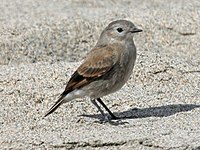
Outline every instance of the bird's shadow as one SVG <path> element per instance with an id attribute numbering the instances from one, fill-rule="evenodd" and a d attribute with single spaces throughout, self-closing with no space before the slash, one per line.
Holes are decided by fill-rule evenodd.
<path id="1" fill-rule="evenodd" d="M 192 104 L 176 104 L 172 105 L 169 105 L 156 107 L 144 108 L 141 109 L 137 108 L 130 109 L 126 111 L 120 112 L 115 112 L 114 115 L 118 117 L 118 120 L 132 119 L 139 118 L 156 117 L 165 117 L 173 115 L 180 112 L 186 112 L 196 108 L 200 108 L 200 105 Z M 101 114 L 87 115 L 84 114 L 80 116 L 93 118 L 100 119 L 102 118 L 102 116 Z"/>

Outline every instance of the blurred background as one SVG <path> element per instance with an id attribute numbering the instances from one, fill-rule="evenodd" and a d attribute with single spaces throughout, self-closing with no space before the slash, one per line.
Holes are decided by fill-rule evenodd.
<path id="1" fill-rule="evenodd" d="M 0 0 L 0 120 L 0 149 L 98 149 L 102 148 L 109 149 L 200 149 L 200 136 L 200 108 L 200 18 L 200 0 L 194 0 Z M 119 19 L 126 19 L 131 21 L 139 28 L 144 30 L 133 37 L 137 50 L 136 64 L 133 73 L 125 86 L 120 91 L 103 98 L 105 104 L 118 116 L 124 116 L 123 124 L 115 126 L 109 123 L 102 124 L 98 122 L 100 115 L 92 105 L 88 98 L 74 100 L 62 106 L 52 115 L 42 120 L 44 114 L 56 100 L 58 96 L 63 90 L 70 77 L 81 61 L 94 46 L 103 30 L 110 22 Z M 89 117 L 80 116 L 84 114 Z"/>
<path id="2" fill-rule="evenodd" d="M 172 0 L 164 1 L 166 0 L 105 0 L 101 1 L 95 0 L 44 0 L 40 1 L 30 0 L 1 0 L 0 11 L 0 65 L 27 63 L 33 63 L 43 61 L 53 63 L 59 61 L 79 61 L 83 59 L 88 51 L 93 47 L 97 40 L 99 35 L 106 25 L 114 20 L 121 19 L 125 19 L 130 20 L 144 30 L 143 34 L 138 34 L 135 39 L 138 49 L 138 53 L 158 53 L 190 59 L 191 60 L 200 58 L 199 48 L 200 46 L 200 36 L 198 31 L 200 31 L 200 2 L 197 0 L 180 0 L 176 1 Z"/>

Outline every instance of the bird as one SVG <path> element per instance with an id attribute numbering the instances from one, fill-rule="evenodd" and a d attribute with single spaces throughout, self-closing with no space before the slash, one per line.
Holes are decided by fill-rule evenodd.
<path id="1" fill-rule="evenodd" d="M 136 56 L 136 48 L 133 40 L 134 34 L 138 32 L 142 32 L 142 29 L 137 28 L 131 21 L 127 20 L 117 20 L 110 23 L 102 32 L 95 46 L 91 50 L 88 54 L 83 62 L 72 75 L 66 85 L 64 92 L 60 95 L 58 99 L 52 107 L 48 110 L 44 116 L 45 117 L 54 112 L 61 104 L 66 103 L 77 98 L 89 97 L 91 101 L 97 108 L 100 112 L 102 116 L 106 116 L 100 106 L 101 104 L 109 114 L 110 119 L 118 119 L 103 102 L 101 97 L 108 95 L 117 91 L 126 83 L 130 76 L 133 70 L 135 64 Z"/>

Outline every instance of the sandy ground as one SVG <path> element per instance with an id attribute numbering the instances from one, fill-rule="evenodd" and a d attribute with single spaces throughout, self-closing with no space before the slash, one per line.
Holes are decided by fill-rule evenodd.
<path id="1" fill-rule="evenodd" d="M 24 0 L 1 0 L 0 11 L 0 84 L 0 149 L 100 149 L 200 149 L 200 41 L 200 4 L 198 0 L 167 1 L 149 0 L 97 1 L 90 0 L 70 1 L 60 0 L 44 1 Z M 145 32 L 136 35 L 134 39 L 138 53 L 137 62 L 133 73 L 127 84 L 118 92 L 103 98 L 103 100 L 120 120 L 107 123 L 100 123 L 101 115 L 91 103 L 88 98 L 75 100 L 60 107 L 55 113 L 44 119 L 43 115 L 56 100 L 58 96 L 63 90 L 70 76 L 96 42 L 100 33 L 107 24 L 116 19 L 127 19 L 132 21 Z"/>

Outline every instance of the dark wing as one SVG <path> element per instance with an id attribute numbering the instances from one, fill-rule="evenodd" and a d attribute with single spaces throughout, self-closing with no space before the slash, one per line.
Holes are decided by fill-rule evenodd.
<path id="1" fill-rule="evenodd" d="M 64 92 L 60 95 L 60 97 L 57 101 L 49 110 L 45 115 L 44 117 L 45 117 L 55 111 L 63 102 L 63 98 L 69 93 L 75 89 L 78 89 L 82 87 L 87 85 L 93 81 L 101 77 L 107 73 L 113 68 L 117 61 L 118 57 L 117 55 L 112 48 L 108 47 L 103 47 L 101 48 L 96 48 L 92 50 L 86 59 L 83 63 L 74 73 L 70 79 L 66 87 Z"/>
<path id="2" fill-rule="evenodd" d="M 117 55 L 110 47 L 104 47 L 102 48 L 97 48 L 92 50 L 86 59 L 83 63 L 83 64 L 79 66 L 79 67 L 74 73 L 68 83 L 63 93 L 64 95 L 67 94 L 75 89 L 78 89 L 90 83 L 94 80 L 100 77 L 101 77 L 111 70 L 113 68 L 117 61 L 118 56 Z"/>

